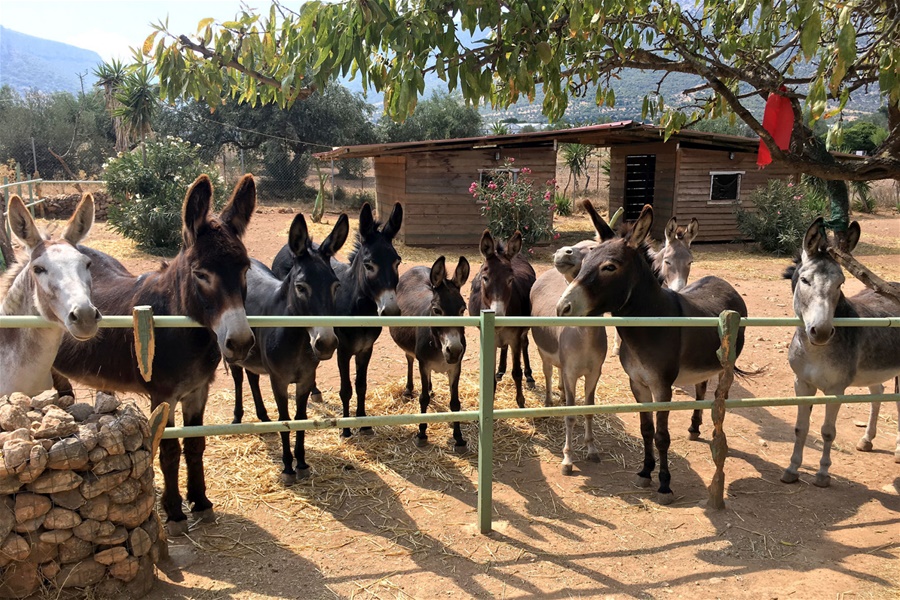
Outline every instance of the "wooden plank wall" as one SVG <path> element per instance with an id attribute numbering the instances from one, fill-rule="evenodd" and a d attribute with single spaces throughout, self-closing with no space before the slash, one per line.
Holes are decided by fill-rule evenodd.
<path id="1" fill-rule="evenodd" d="M 612 146 L 610 150 L 610 188 L 609 192 L 611 213 L 624 206 L 626 157 L 632 155 L 656 154 L 655 186 L 653 206 L 654 210 L 654 223 L 650 234 L 657 239 L 662 239 L 666 222 L 672 216 L 675 193 L 677 160 L 675 143 L 658 143 Z"/>
<path id="2" fill-rule="evenodd" d="M 502 167 L 505 159 L 511 157 L 515 159 L 514 166 L 532 168 L 532 178 L 541 187 L 546 180 L 556 178 L 556 154 L 552 147 L 531 149 L 485 149 L 407 154 L 405 158 L 404 222 L 400 238 L 408 246 L 423 246 L 453 245 L 465 247 L 476 246 L 486 226 L 486 220 L 481 216 L 480 207 L 468 191 L 472 182 L 478 180 L 479 170 Z M 378 187 L 379 205 L 381 202 L 381 191 Z M 376 167 L 376 178 L 382 177 Z M 495 159 L 499 151 L 500 159 Z"/>
<path id="3" fill-rule="evenodd" d="M 711 171 L 743 171 L 740 190 L 741 208 L 750 211 L 749 197 L 756 188 L 766 185 L 770 178 L 788 179 L 791 175 L 786 168 L 773 164 L 760 171 L 756 164 L 756 153 L 734 152 L 731 160 L 728 151 L 702 150 L 687 148 L 680 148 L 676 214 L 680 222 L 695 217 L 700 221 L 700 231 L 697 240 L 705 242 L 729 242 L 742 237 L 736 228 L 735 204 L 709 204 Z"/>
<path id="4" fill-rule="evenodd" d="M 387 219 L 395 203 L 400 202 L 405 206 L 406 202 L 405 195 L 406 158 L 402 156 L 389 156 L 387 157 L 377 157 L 373 159 L 375 173 L 376 203 L 376 215 L 379 220 Z"/>

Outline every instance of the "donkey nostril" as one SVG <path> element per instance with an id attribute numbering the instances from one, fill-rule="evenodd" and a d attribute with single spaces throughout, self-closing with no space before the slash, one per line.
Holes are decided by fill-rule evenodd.
<path id="1" fill-rule="evenodd" d="M 78 316 L 75 310 L 73 310 L 69 313 L 68 317 L 68 321 L 74 323 L 78 322 Z"/>
<path id="2" fill-rule="evenodd" d="M 95 309 L 95 319 L 98 321 L 102 319 L 102 315 L 98 309 Z"/>
<path id="3" fill-rule="evenodd" d="M 572 311 L 572 307 L 571 303 L 566 302 L 568 303 L 563 304 L 559 312 L 560 317 L 561 316 L 565 316 L 569 315 Z"/>
<path id="4" fill-rule="evenodd" d="M 817 333 L 816 327 L 815 326 L 811 326 L 810 329 L 810 334 L 811 336 L 816 337 Z"/>

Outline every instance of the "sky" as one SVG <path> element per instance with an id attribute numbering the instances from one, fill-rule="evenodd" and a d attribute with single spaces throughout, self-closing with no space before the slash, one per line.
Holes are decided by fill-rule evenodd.
<path id="1" fill-rule="evenodd" d="M 168 17 L 170 30 L 179 33 L 195 33 L 200 19 L 212 17 L 219 21 L 228 20 L 240 12 L 241 0 L 0 0 L 0 25 L 25 34 L 61 42 L 97 52 L 106 61 L 116 58 L 130 62 L 132 54 L 129 47 L 140 47 L 152 30 L 151 24 Z M 268 10 L 269 3 L 263 0 L 245 0 L 245 4 L 253 8 Z"/>

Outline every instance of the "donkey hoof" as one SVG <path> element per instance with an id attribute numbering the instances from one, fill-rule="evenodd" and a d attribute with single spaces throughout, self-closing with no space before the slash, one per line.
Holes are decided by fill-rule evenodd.
<path id="1" fill-rule="evenodd" d="M 495 376 L 495 380 L 498 382 L 502 380 L 505 374 L 505 372 L 497 372 Z"/>
<path id="2" fill-rule="evenodd" d="M 362 435 L 370 436 L 374 435 L 374 431 L 372 427 L 364 427 L 360 428 L 359 433 Z"/>
<path id="3" fill-rule="evenodd" d="M 899 450 L 895 452 L 894 457 L 894 462 L 900 464 L 900 450 Z"/>
<path id="4" fill-rule="evenodd" d="M 689 439 L 692 441 L 697 441 L 701 439 L 701 434 L 699 430 L 694 431 L 694 430 L 689 429 Z"/>
<path id="5" fill-rule="evenodd" d="M 819 474 L 817 473 L 814 479 L 813 484 L 818 487 L 822 488 L 826 488 L 830 486 L 831 479 L 830 475 L 824 474 Z"/>
<path id="6" fill-rule="evenodd" d="M 792 484 L 799 481 L 799 474 L 786 469 L 781 477 L 781 482 L 788 484 Z"/>
<path id="7" fill-rule="evenodd" d="M 234 417 L 231 423 L 232 424 L 239 424 L 242 422 L 242 418 L 238 417 Z"/>
<path id="8" fill-rule="evenodd" d="M 863 438 L 857 443 L 856 449 L 861 452 L 871 452 L 873 449 L 873 445 L 871 441 Z"/>
<path id="9" fill-rule="evenodd" d="M 193 511 L 192 514 L 193 517 L 202 522 L 209 523 L 216 523 L 216 516 L 214 511 L 211 507 L 207 509 L 198 511 Z"/>
<path id="10" fill-rule="evenodd" d="M 309 466 L 303 468 L 296 468 L 296 477 L 297 481 L 307 479 L 311 476 L 311 470 Z"/>
<path id="11" fill-rule="evenodd" d="M 601 462 L 601 457 L 599 453 L 595 452 L 591 453 L 590 451 L 587 455 L 587 461 L 597 463 Z"/>
<path id="12" fill-rule="evenodd" d="M 188 522 L 186 518 L 181 520 L 175 521 L 169 520 L 166 524 L 167 537 L 172 538 L 187 534 L 188 532 Z"/>
<path id="13" fill-rule="evenodd" d="M 657 500 L 658 504 L 665 506 L 672 504 L 675 500 L 675 496 L 673 492 L 664 493 L 659 491 L 657 495 Z"/>
<path id="14" fill-rule="evenodd" d="M 320 403 L 323 401 L 323 397 L 321 392 L 315 392 L 310 395 L 310 396 L 309 400 L 312 402 L 316 402 Z"/>
<path id="15" fill-rule="evenodd" d="M 527 389 L 535 389 L 536 387 L 536 383 L 534 379 L 532 378 L 526 378 L 526 385 Z"/>
<path id="16" fill-rule="evenodd" d="M 281 473 L 280 476 L 281 483 L 286 486 L 290 486 L 296 483 L 297 479 L 296 473 Z"/>
<path id="17" fill-rule="evenodd" d="M 421 438 L 417 436 L 414 438 L 414 442 L 417 448 L 422 448 L 426 447 L 430 444 L 427 437 Z"/>
<path id="18" fill-rule="evenodd" d="M 407 388 L 402 392 L 401 397 L 405 399 L 411 399 L 415 398 L 415 393 L 413 389 L 409 388 Z"/>
<path id="19" fill-rule="evenodd" d="M 573 464 L 562 463 L 561 467 L 561 471 L 562 475 L 569 476 L 573 474 Z"/>
<path id="20" fill-rule="evenodd" d="M 458 455 L 465 455 L 468 451 L 468 445 L 464 442 L 460 444 L 453 444 L 453 452 Z"/>
<path id="21" fill-rule="evenodd" d="M 634 478 L 634 484 L 639 487 L 644 488 L 649 488 L 652 484 L 652 479 L 648 477 L 644 477 L 640 475 L 636 475 Z"/>

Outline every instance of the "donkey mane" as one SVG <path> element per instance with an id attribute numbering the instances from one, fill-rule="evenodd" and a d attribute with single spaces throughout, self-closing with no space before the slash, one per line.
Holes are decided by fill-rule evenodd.
<path id="1" fill-rule="evenodd" d="M 365 240 L 358 228 L 355 236 L 353 246 L 348 255 L 348 263 L 352 263 L 355 259 Z M 383 225 L 383 221 L 375 220 L 373 226 L 373 231 L 380 231 Z"/>
<path id="2" fill-rule="evenodd" d="M 649 236 L 642 241 L 638 251 L 649 267 L 653 275 L 661 285 L 665 283 L 661 272 L 660 265 L 656 264 L 655 258 L 657 252 L 654 248 Z M 631 223 L 621 223 L 617 229 L 617 237 L 628 241 L 632 236 L 636 222 Z"/>

